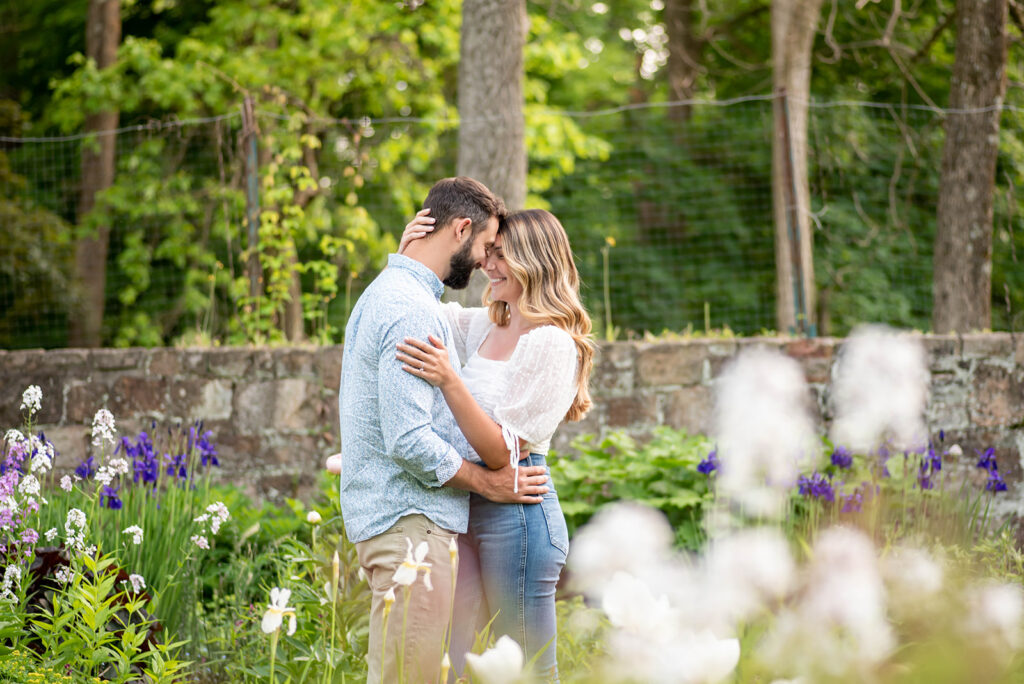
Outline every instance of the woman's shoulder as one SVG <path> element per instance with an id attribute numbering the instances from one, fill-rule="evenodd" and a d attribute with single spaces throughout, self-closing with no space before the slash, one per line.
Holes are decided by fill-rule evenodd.
<path id="1" fill-rule="evenodd" d="M 555 325 L 548 324 L 536 327 L 523 335 L 517 348 L 517 353 L 522 349 L 524 353 L 535 354 L 552 354 L 560 356 L 575 354 L 576 350 L 575 340 L 569 332 Z"/>

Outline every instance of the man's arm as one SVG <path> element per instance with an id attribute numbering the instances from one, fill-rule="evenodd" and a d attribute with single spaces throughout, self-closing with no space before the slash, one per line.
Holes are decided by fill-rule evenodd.
<path id="1" fill-rule="evenodd" d="M 520 466 L 518 470 L 518 493 L 513 491 L 515 479 L 513 467 L 507 464 L 502 468 L 494 470 L 465 461 L 456 473 L 445 485 L 474 492 L 492 501 L 499 503 L 541 503 L 542 495 L 548 491 L 546 470 L 545 466 Z"/>

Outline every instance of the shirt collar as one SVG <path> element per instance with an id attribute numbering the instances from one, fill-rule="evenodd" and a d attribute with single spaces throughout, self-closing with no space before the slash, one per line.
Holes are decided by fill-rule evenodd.
<path id="1" fill-rule="evenodd" d="M 444 291 L 444 286 L 435 273 L 426 266 L 420 262 L 403 255 L 393 253 L 388 255 L 388 267 L 393 267 L 403 269 L 412 273 L 414 277 L 439 299 Z"/>

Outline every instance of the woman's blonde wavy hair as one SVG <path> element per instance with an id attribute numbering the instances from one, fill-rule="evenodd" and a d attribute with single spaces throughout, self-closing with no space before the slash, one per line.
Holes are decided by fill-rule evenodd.
<path id="1" fill-rule="evenodd" d="M 592 406 L 589 390 L 589 379 L 593 367 L 594 347 L 590 337 L 592 326 L 591 320 L 579 297 L 579 277 L 565 230 L 556 217 L 545 210 L 535 209 L 510 214 L 500 221 L 498 233 L 502 238 L 502 252 L 509 271 L 524 289 L 518 303 L 519 310 L 524 319 L 536 325 L 550 324 L 559 327 L 571 335 L 577 347 L 578 357 L 577 390 L 576 396 L 566 415 L 568 421 L 580 421 Z M 510 318 L 509 304 L 490 300 L 490 285 L 483 294 L 483 304 L 489 308 L 490 319 L 498 326 L 508 325 Z"/>

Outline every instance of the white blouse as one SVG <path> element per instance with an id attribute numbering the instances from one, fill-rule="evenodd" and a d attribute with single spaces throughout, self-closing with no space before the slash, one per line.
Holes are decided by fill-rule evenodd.
<path id="1" fill-rule="evenodd" d="M 477 349 L 496 326 L 489 318 L 487 308 L 464 308 L 455 302 L 441 305 L 453 329 L 456 351 L 462 366 L 462 378 L 470 392 L 484 411 L 501 426 L 510 449 L 522 438 L 526 443 L 525 449 L 532 453 L 547 454 L 552 436 L 576 398 L 578 358 L 577 347 L 571 335 L 557 326 L 547 325 L 536 328 L 520 337 L 511 357 L 506 361 L 497 361 L 480 356 Z"/>

